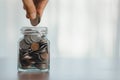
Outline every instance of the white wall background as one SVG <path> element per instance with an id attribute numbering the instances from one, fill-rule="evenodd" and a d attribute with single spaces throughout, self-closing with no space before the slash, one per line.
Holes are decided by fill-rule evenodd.
<path id="1" fill-rule="evenodd" d="M 115 56 L 119 56 L 119 26 L 119 0 L 49 0 L 49 2 L 44 12 L 41 22 L 38 26 L 47 26 L 49 31 L 48 33 L 48 37 L 51 42 L 51 57 L 56 57 L 75 58 L 87 58 L 85 57 L 98 58 L 108 57 L 110 58 Z M 23 10 L 22 1 L 20 0 L 0 0 L 0 57 L 12 58 L 16 58 L 17 54 L 17 42 L 22 35 L 21 36 L 20 29 L 24 26 L 31 26 L 30 22 L 26 19 L 25 15 L 25 11 Z"/>

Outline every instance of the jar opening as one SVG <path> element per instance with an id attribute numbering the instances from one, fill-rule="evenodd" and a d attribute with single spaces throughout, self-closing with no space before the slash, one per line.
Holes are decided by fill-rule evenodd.
<path id="1" fill-rule="evenodd" d="M 27 35 L 39 35 L 40 34 L 42 36 L 46 36 L 47 32 L 47 27 L 23 27 L 21 30 L 22 34 Z"/>

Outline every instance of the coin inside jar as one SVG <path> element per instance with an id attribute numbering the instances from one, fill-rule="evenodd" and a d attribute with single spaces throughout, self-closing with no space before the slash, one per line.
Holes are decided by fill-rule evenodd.
<path id="1" fill-rule="evenodd" d="M 21 40 L 20 38 L 20 40 L 18 46 L 19 46 L 19 50 L 18 54 L 19 52 L 18 59 L 18 71 L 29 71 L 27 72 L 31 71 L 29 72 L 33 71 L 34 68 L 36 73 L 37 69 L 38 71 L 45 72 L 49 71 L 50 58 L 49 41 L 47 38 L 47 28 L 45 27 L 39 27 L 41 28 L 33 27 L 25 27 L 21 29 L 23 35 Z M 38 24 L 40 19 L 38 18 L 40 17 L 37 18 L 33 20 L 31 20 L 31 22 L 35 27 Z"/>
<path id="2" fill-rule="evenodd" d="M 39 35 L 31 35 L 31 37 L 30 37 L 33 42 L 39 42 L 40 40 L 41 39 Z"/>
<path id="3" fill-rule="evenodd" d="M 31 47 L 32 51 L 36 51 L 39 50 L 39 44 L 35 42 L 34 41 L 31 45 Z"/>
<path id="4" fill-rule="evenodd" d="M 43 60 L 47 60 L 48 58 L 48 54 L 49 53 L 45 52 L 40 55 Z"/>
<path id="5" fill-rule="evenodd" d="M 31 45 L 26 44 L 24 38 L 20 43 L 20 48 L 24 49 L 28 49 L 30 46 Z"/>
<path id="6" fill-rule="evenodd" d="M 40 69 L 47 69 L 48 68 L 48 64 L 35 64 L 36 67 Z"/>

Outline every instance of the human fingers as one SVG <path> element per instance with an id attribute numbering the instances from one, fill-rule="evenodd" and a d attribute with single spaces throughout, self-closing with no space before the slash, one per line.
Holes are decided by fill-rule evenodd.
<path id="1" fill-rule="evenodd" d="M 39 4 L 38 2 L 37 7 L 36 11 L 37 9 L 37 14 L 41 17 L 43 13 L 44 9 L 46 6 L 48 2 L 48 0 L 39 0 Z"/>
<path id="2" fill-rule="evenodd" d="M 34 4 L 33 0 L 22 0 L 24 5 L 24 7 L 26 11 L 27 14 L 26 14 L 28 18 L 33 19 L 37 18 L 36 17 L 36 8 Z"/>

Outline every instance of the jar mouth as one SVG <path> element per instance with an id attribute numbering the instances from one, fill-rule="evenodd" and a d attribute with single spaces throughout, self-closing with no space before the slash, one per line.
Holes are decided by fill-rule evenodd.
<path id="1" fill-rule="evenodd" d="M 25 35 L 38 35 L 36 34 L 46 35 L 47 33 L 47 27 L 23 27 L 21 30 L 21 32 Z"/>

